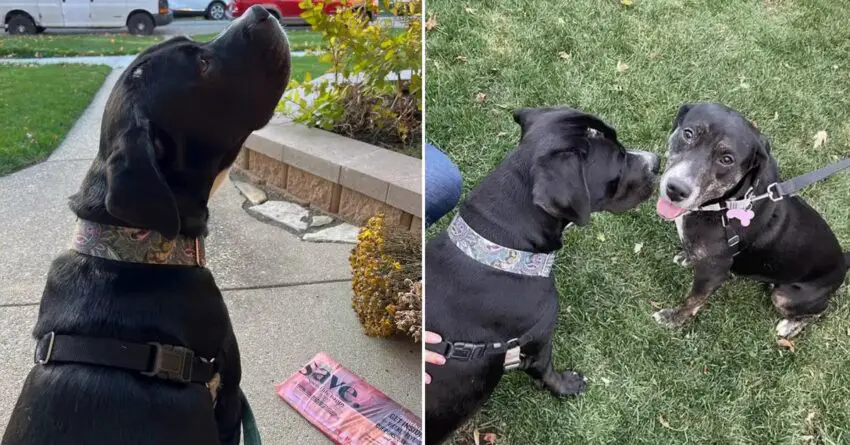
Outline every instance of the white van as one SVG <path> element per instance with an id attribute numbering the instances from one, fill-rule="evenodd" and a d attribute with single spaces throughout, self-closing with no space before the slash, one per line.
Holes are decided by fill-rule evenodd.
<path id="1" fill-rule="evenodd" d="M 172 22 L 173 14 L 168 5 L 168 0 L 0 0 L 0 16 L 3 20 L 4 27 L 9 34 L 34 34 L 42 32 L 46 28 L 60 27 L 71 28 L 113 28 L 126 26 L 131 34 L 150 34 L 156 26 L 163 26 Z"/>

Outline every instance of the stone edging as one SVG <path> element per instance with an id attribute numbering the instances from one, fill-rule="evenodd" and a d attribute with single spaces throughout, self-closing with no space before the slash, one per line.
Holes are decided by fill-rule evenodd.
<path id="1" fill-rule="evenodd" d="M 422 204 L 422 161 L 418 159 L 322 130 L 307 127 L 285 118 L 276 118 L 265 127 L 251 134 L 244 144 L 234 166 L 253 181 L 356 225 L 364 225 L 368 218 L 378 213 L 385 213 L 385 222 L 417 232 L 421 230 Z"/>

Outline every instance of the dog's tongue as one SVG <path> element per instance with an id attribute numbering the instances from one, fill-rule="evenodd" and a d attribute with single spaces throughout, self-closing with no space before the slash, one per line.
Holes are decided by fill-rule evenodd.
<path id="1" fill-rule="evenodd" d="M 657 202 L 656 209 L 658 214 L 663 218 L 667 220 L 672 220 L 676 218 L 686 212 L 686 210 L 676 206 L 671 202 L 665 198 L 660 197 Z"/>

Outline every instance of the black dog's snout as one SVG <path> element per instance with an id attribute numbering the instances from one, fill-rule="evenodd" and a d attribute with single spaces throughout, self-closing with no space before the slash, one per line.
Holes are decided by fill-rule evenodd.
<path id="1" fill-rule="evenodd" d="M 692 191 L 689 186 L 675 179 L 671 178 L 668 182 L 666 188 L 666 194 L 669 200 L 673 202 L 680 202 L 686 199 L 690 196 Z"/>
<path id="2" fill-rule="evenodd" d="M 261 22 L 265 20 L 269 19 L 270 15 L 269 11 L 263 7 L 259 5 L 254 5 L 249 10 L 251 14 L 253 19 L 257 22 Z"/>

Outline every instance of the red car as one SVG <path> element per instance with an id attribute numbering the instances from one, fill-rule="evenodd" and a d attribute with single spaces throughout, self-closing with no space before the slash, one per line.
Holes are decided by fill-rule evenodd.
<path id="1" fill-rule="evenodd" d="M 232 0 L 229 5 L 229 13 L 234 19 L 240 16 L 253 5 L 259 5 L 265 8 L 276 18 L 282 23 L 287 24 L 306 24 L 301 15 L 303 11 L 299 6 L 300 0 Z M 325 2 L 323 10 L 325 14 L 335 14 L 338 8 L 342 7 L 343 3 L 338 0 L 329 0 Z M 370 21 L 372 18 L 371 8 L 365 8 L 369 3 L 376 3 L 377 0 L 351 0 L 347 3 L 357 8 L 370 9 L 366 11 Z"/>

